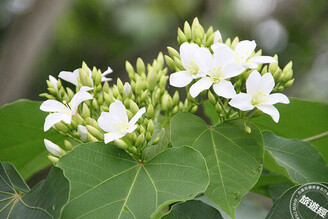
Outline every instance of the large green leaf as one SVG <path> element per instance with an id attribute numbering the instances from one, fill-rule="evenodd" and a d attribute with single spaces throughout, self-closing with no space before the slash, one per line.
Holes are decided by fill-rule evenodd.
<path id="1" fill-rule="evenodd" d="M 42 112 L 40 109 L 40 102 L 25 100 L 20 100 L 4 106 L 0 108 L 0 154 L 0 161 L 7 161 L 13 164 L 17 169 L 24 179 L 29 177 L 38 171 L 51 164 L 47 158 L 47 151 L 44 146 L 43 139 L 46 138 L 54 142 L 63 144 L 63 137 L 59 134 L 52 130 L 51 130 L 44 134 L 43 126 L 47 113 Z"/>
<path id="2" fill-rule="evenodd" d="M 236 208 L 240 202 L 242 197 L 255 185 L 262 171 L 263 151 L 263 142 L 261 133 L 253 124 L 247 124 L 251 129 L 251 133 L 246 132 L 243 122 L 238 120 L 229 122 L 213 127 L 209 126 L 200 118 L 189 113 L 179 113 L 172 118 L 171 125 L 171 141 L 173 146 L 177 147 L 185 145 L 190 146 L 200 151 L 206 159 L 210 174 L 210 185 L 204 194 L 218 205 L 226 212 L 233 217 Z"/>
<path id="3" fill-rule="evenodd" d="M 306 142 L 300 140 L 294 139 L 289 139 L 281 137 L 276 136 L 270 132 L 263 132 L 264 144 L 265 144 L 266 154 L 264 162 L 264 166 L 271 171 L 278 173 L 290 178 L 292 180 L 297 183 L 302 184 L 309 182 L 328 182 L 328 167 L 321 155 L 312 145 Z"/>
<path id="4" fill-rule="evenodd" d="M 255 123 L 261 130 L 268 130 L 274 132 L 276 135 L 288 138 L 306 139 L 318 149 L 323 155 L 327 163 L 328 161 L 328 104 L 326 103 L 313 102 L 304 100 L 299 100 L 294 98 L 290 98 L 291 104 L 276 104 L 281 116 L 280 121 L 276 123 L 267 115 L 262 115 L 257 118 L 252 118 L 251 121 Z"/>
<path id="5" fill-rule="evenodd" d="M 148 218 L 152 215 L 157 216 L 161 214 L 161 209 L 165 206 L 178 201 L 185 201 L 193 198 L 199 193 L 205 191 L 208 185 L 209 178 L 205 160 L 201 154 L 190 147 L 170 148 L 159 154 L 145 164 L 137 162 L 126 153 L 113 145 L 106 145 L 103 143 L 88 143 L 75 147 L 72 151 L 61 157 L 58 166 L 63 169 L 65 175 L 71 183 L 70 201 L 63 210 L 62 218 L 69 218 L 85 217 L 92 218 Z"/>
<path id="6" fill-rule="evenodd" d="M 31 218 L 36 219 L 59 218 L 62 207 L 67 203 L 69 195 L 69 183 L 59 168 L 53 167 L 50 172 L 46 180 L 42 181 L 30 190 L 18 173 L 14 166 L 6 162 L 0 162 L 0 218 Z"/>
<path id="7" fill-rule="evenodd" d="M 197 200 L 191 200 L 186 202 L 173 205 L 171 212 L 167 215 L 162 218 L 165 219 L 172 219 L 183 218 L 202 219 L 223 219 L 223 218 L 219 211 L 215 208 L 209 205 L 208 205 L 201 201 Z"/>

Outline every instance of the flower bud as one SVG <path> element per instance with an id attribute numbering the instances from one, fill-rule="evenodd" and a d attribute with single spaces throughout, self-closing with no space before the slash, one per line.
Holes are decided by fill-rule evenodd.
<path id="1" fill-rule="evenodd" d="M 78 125 L 78 133 L 80 134 L 80 138 L 82 141 L 86 141 L 86 140 L 88 136 L 88 131 L 86 127 L 82 125 Z"/>
<path id="2" fill-rule="evenodd" d="M 67 140 L 64 140 L 64 144 L 67 150 L 72 150 L 73 148 L 73 147 L 72 143 Z"/>
<path id="3" fill-rule="evenodd" d="M 55 156 L 59 157 L 63 155 L 64 153 L 65 155 L 65 151 L 62 149 L 56 144 L 52 142 L 47 139 L 44 139 L 44 142 L 45 146 L 49 153 Z"/>
<path id="4" fill-rule="evenodd" d="M 134 77 L 135 74 L 133 66 L 129 63 L 131 62 L 126 61 L 125 64 L 126 71 L 128 72 L 129 77 L 131 80 L 135 78 Z"/>
<path id="5" fill-rule="evenodd" d="M 85 104 L 87 103 L 83 103 L 82 106 L 82 111 L 83 115 L 85 118 L 90 117 L 90 111 L 87 105 Z"/>
<path id="6" fill-rule="evenodd" d="M 75 94 L 74 93 L 69 87 L 66 88 L 67 94 L 70 100 L 72 99 Z"/>
<path id="7" fill-rule="evenodd" d="M 146 90 L 142 92 L 140 100 L 141 102 L 146 100 L 146 99 L 148 96 L 148 90 Z"/>
<path id="8" fill-rule="evenodd" d="M 210 103 L 214 105 L 216 102 L 216 100 L 214 96 L 210 90 L 208 92 L 208 99 Z"/>
<path id="9" fill-rule="evenodd" d="M 164 112 L 165 111 L 169 111 L 171 108 L 173 104 L 173 102 L 171 96 L 167 93 L 165 93 L 162 97 L 161 104 Z"/>
<path id="10" fill-rule="evenodd" d="M 282 75 L 282 72 L 280 68 L 278 68 L 276 72 L 272 73 L 273 76 L 276 82 L 279 81 Z"/>
<path id="11" fill-rule="evenodd" d="M 210 35 L 207 39 L 206 37 L 206 44 L 204 44 L 208 47 L 209 47 L 213 44 L 215 36 L 215 34 Z"/>
<path id="12" fill-rule="evenodd" d="M 287 72 L 283 72 L 283 74 L 281 78 L 282 81 L 285 82 L 290 81 L 288 80 L 292 79 L 293 75 L 293 70 L 292 69 Z"/>
<path id="13" fill-rule="evenodd" d="M 96 68 L 94 68 L 92 75 L 94 79 L 93 78 L 94 82 L 94 83 L 97 87 L 100 83 L 101 84 L 102 79 L 102 75 L 100 71 L 100 69 L 98 72 Z"/>
<path id="14" fill-rule="evenodd" d="M 287 72 L 291 71 L 292 69 L 293 64 L 291 60 L 284 68 L 283 71 L 284 73 Z"/>
<path id="15" fill-rule="evenodd" d="M 164 56 L 166 63 L 171 70 L 174 71 L 175 71 L 176 67 L 175 68 L 175 63 L 171 57 L 170 59 L 170 57 L 166 55 Z"/>
<path id="16" fill-rule="evenodd" d="M 86 118 L 86 122 L 87 124 L 92 126 L 98 129 L 98 130 L 102 130 L 101 129 L 98 124 L 96 120 L 90 117 L 88 118 Z"/>
<path id="17" fill-rule="evenodd" d="M 115 139 L 113 143 L 119 148 L 125 150 L 129 147 L 128 146 L 126 142 L 121 139 Z"/>
<path id="18" fill-rule="evenodd" d="M 152 104 L 149 104 L 147 107 L 146 114 L 149 119 L 153 118 L 154 116 L 154 108 Z"/>
<path id="19" fill-rule="evenodd" d="M 186 36 L 180 28 L 178 28 L 178 35 L 177 39 L 179 44 L 181 44 L 188 41 Z"/>
<path id="20" fill-rule="evenodd" d="M 138 58 L 137 61 L 136 65 L 138 74 L 140 75 L 145 74 L 145 65 L 142 59 L 140 58 Z"/>
<path id="21" fill-rule="evenodd" d="M 145 140 L 145 136 L 144 133 L 141 133 L 137 138 L 135 144 L 138 146 L 142 146 Z"/>
<path id="22" fill-rule="evenodd" d="M 143 82 L 141 78 L 139 76 L 136 80 L 135 91 L 137 95 L 140 95 L 142 91 L 143 86 Z"/>
<path id="23" fill-rule="evenodd" d="M 190 41 L 192 37 L 191 30 L 191 28 L 188 22 L 186 21 L 185 20 L 184 27 L 184 33 L 188 41 Z"/>
<path id="24" fill-rule="evenodd" d="M 152 134 L 153 134 L 154 129 L 154 125 L 152 121 L 153 120 L 149 120 L 147 127 L 147 131 Z"/>
<path id="25" fill-rule="evenodd" d="M 197 111 L 198 107 L 199 106 L 193 106 L 191 110 L 190 111 L 191 113 L 195 113 Z"/>
<path id="26" fill-rule="evenodd" d="M 89 142 L 98 142 L 98 139 L 93 136 L 92 136 L 89 132 L 86 140 Z"/>
<path id="27" fill-rule="evenodd" d="M 124 93 L 125 96 L 128 97 L 130 96 L 131 92 L 131 87 L 129 83 L 127 81 L 124 85 L 123 89 Z"/>
<path id="28" fill-rule="evenodd" d="M 99 106 L 96 99 L 94 98 L 92 101 L 92 107 L 94 110 L 98 110 L 99 108 Z"/>
<path id="29" fill-rule="evenodd" d="M 106 80 L 103 85 L 103 89 L 102 87 L 103 93 L 109 93 L 110 92 L 110 88 L 108 83 Z"/>
<path id="30" fill-rule="evenodd" d="M 262 77 L 264 74 L 268 72 L 268 66 L 266 65 L 262 68 L 261 73 Z"/>
<path id="31" fill-rule="evenodd" d="M 169 53 L 170 56 L 173 57 L 178 57 L 176 58 L 180 59 L 180 55 L 178 51 L 173 48 L 168 46 L 167 49 Z"/>
<path id="32" fill-rule="evenodd" d="M 160 141 L 160 137 L 156 137 L 158 138 L 155 138 L 153 142 L 152 143 L 152 144 L 156 144 Z"/>
<path id="33" fill-rule="evenodd" d="M 157 76 L 154 70 L 152 68 L 148 73 L 147 77 L 148 89 L 151 91 L 153 91 L 155 87 L 157 84 Z"/>
<path id="34" fill-rule="evenodd" d="M 222 107 L 221 106 L 219 103 L 216 103 L 215 108 L 217 112 L 221 112 L 222 111 Z"/>
<path id="35" fill-rule="evenodd" d="M 157 61 L 159 67 L 160 65 L 161 69 L 164 65 L 164 57 L 162 52 L 159 52 L 158 56 L 157 57 Z"/>
<path id="36" fill-rule="evenodd" d="M 104 138 L 103 134 L 98 130 L 94 127 L 89 125 L 86 125 L 86 127 L 88 131 L 88 133 L 89 133 L 96 138 L 100 140 L 103 140 Z"/>
<path id="37" fill-rule="evenodd" d="M 130 109 L 133 114 L 136 114 L 139 110 L 139 108 L 137 104 L 132 100 L 130 100 Z"/>
<path id="38" fill-rule="evenodd" d="M 59 160 L 57 157 L 50 155 L 47 156 L 50 161 L 54 164 L 57 164 Z"/>
<path id="39" fill-rule="evenodd" d="M 283 85 L 285 86 L 283 87 L 288 88 L 293 85 L 293 83 L 295 79 L 292 79 L 290 80 Z"/>
<path id="40" fill-rule="evenodd" d="M 79 71 L 79 79 L 82 85 L 85 86 L 92 87 L 92 83 L 90 78 L 89 73 L 88 74 L 85 70 L 81 69 Z"/>
<path id="41" fill-rule="evenodd" d="M 180 101 L 178 106 L 180 111 L 182 111 L 184 108 L 184 104 Z"/>
<path id="42" fill-rule="evenodd" d="M 173 105 L 177 105 L 179 101 L 179 92 L 177 91 L 176 90 L 173 96 Z"/>
<path id="43" fill-rule="evenodd" d="M 67 133 L 68 131 L 68 127 L 67 126 L 62 123 L 64 122 L 59 122 L 54 125 L 57 129 L 59 131 L 63 131 L 61 132 Z"/>
<path id="44" fill-rule="evenodd" d="M 101 112 L 109 112 L 109 107 L 104 105 L 101 105 L 100 108 Z"/>
<path id="45" fill-rule="evenodd" d="M 225 42 L 226 45 L 230 47 L 231 47 L 231 40 L 232 39 L 228 38 L 227 39 Z"/>
<path id="46" fill-rule="evenodd" d="M 52 87 L 48 87 L 47 89 L 51 95 L 56 96 L 57 94 L 57 89 L 56 89 Z"/>
<path id="47" fill-rule="evenodd" d="M 211 26 L 210 26 L 207 31 L 206 34 L 206 39 L 207 39 L 213 35 L 214 35 L 213 27 Z"/>
<path id="48" fill-rule="evenodd" d="M 237 37 L 235 37 L 231 44 L 231 47 L 233 48 L 237 47 L 236 46 L 239 42 L 239 38 Z"/>
<path id="49" fill-rule="evenodd" d="M 176 67 L 180 69 L 184 69 L 184 68 L 180 59 L 176 57 L 172 58 L 174 59 L 175 65 Z"/>
<path id="50" fill-rule="evenodd" d="M 245 124 L 245 130 L 249 135 L 251 132 L 251 128 Z"/>
<path id="51" fill-rule="evenodd" d="M 146 137 L 146 141 L 149 142 L 150 141 L 152 136 L 151 133 L 147 132 Z"/>
<path id="52" fill-rule="evenodd" d="M 117 89 L 119 93 L 123 95 L 124 91 L 123 92 L 124 87 L 122 82 L 118 77 L 117 80 Z"/>
<path id="53" fill-rule="evenodd" d="M 162 89 L 163 90 L 164 90 L 168 79 L 168 76 L 166 76 L 162 75 L 160 79 L 159 85 Z"/>
<path id="54" fill-rule="evenodd" d="M 137 154 L 138 151 L 136 147 L 134 146 L 133 146 L 128 150 L 132 153 Z"/>

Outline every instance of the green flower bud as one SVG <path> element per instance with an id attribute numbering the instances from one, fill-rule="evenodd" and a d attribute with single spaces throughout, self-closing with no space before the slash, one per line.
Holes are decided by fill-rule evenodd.
<path id="1" fill-rule="evenodd" d="M 119 93 L 118 89 L 116 85 L 115 84 L 112 88 L 113 96 L 114 98 L 118 98 L 119 94 Z"/>
<path id="2" fill-rule="evenodd" d="M 229 37 L 225 42 L 226 45 L 230 47 L 231 47 L 231 39 Z"/>
<path id="3" fill-rule="evenodd" d="M 213 43 L 214 42 L 215 34 L 210 35 L 207 39 L 206 37 L 206 47 L 210 47 Z"/>
<path id="4" fill-rule="evenodd" d="M 139 77 L 136 79 L 135 92 L 138 96 L 139 95 L 141 94 L 143 87 L 143 82 L 141 78 Z"/>
<path id="5" fill-rule="evenodd" d="M 147 107 L 146 114 L 149 119 L 153 118 L 154 116 L 154 108 L 152 104 L 149 104 Z"/>
<path id="6" fill-rule="evenodd" d="M 129 63 L 131 62 L 126 61 L 125 66 L 126 70 L 128 73 L 130 79 L 133 80 L 134 78 L 135 73 L 134 70 L 133 66 Z"/>
<path id="7" fill-rule="evenodd" d="M 92 101 L 92 107 L 94 110 L 98 110 L 99 108 L 99 106 L 96 99 L 94 98 Z"/>
<path id="8" fill-rule="evenodd" d="M 47 87 L 50 88 L 54 88 L 57 90 L 57 87 L 55 88 L 52 84 L 49 80 L 46 80 Z"/>
<path id="9" fill-rule="evenodd" d="M 152 144 L 156 144 L 160 141 L 160 137 L 156 137 L 158 138 L 155 138 L 153 142 L 152 143 Z"/>
<path id="10" fill-rule="evenodd" d="M 86 127 L 89 133 L 93 136 L 100 140 L 103 140 L 104 139 L 104 135 L 98 130 L 94 127 L 89 125 L 86 125 Z"/>
<path id="11" fill-rule="evenodd" d="M 164 63 L 164 57 L 162 52 L 159 52 L 158 56 L 157 57 L 157 61 L 159 66 L 163 67 Z"/>
<path id="12" fill-rule="evenodd" d="M 138 58 L 137 61 L 136 65 L 137 69 L 137 71 L 141 76 L 141 74 L 145 74 L 145 65 L 142 59 L 140 58 Z"/>
<path id="13" fill-rule="evenodd" d="M 187 41 L 190 41 L 192 37 L 191 30 L 191 28 L 188 22 L 186 21 L 185 20 L 184 27 L 184 33 L 187 39 Z"/>
<path id="14" fill-rule="evenodd" d="M 184 104 L 184 108 L 185 110 L 189 109 L 189 100 L 187 99 L 185 99 Z"/>
<path id="15" fill-rule="evenodd" d="M 181 44 L 188 41 L 187 37 L 186 36 L 180 28 L 178 28 L 178 35 L 177 40 L 178 38 L 178 43 Z"/>
<path id="16" fill-rule="evenodd" d="M 173 102 L 173 101 L 171 97 L 168 93 L 165 93 L 162 97 L 161 103 L 163 110 L 164 111 L 168 111 L 172 108 Z"/>
<path id="17" fill-rule="evenodd" d="M 79 72 L 79 77 L 80 83 L 84 86 L 92 87 L 92 83 L 90 77 L 89 78 L 89 73 L 86 72 L 89 72 L 82 69 L 80 69 Z"/>
<path id="18" fill-rule="evenodd" d="M 99 69 L 99 71 L 98 71 L 94 68 L 92 76 L 94 77 L 93 81 L 94 79 L 94 83 L 97 87 L 97 85 L 101 84 L 102 79 L 102 75 Z"/>
<path id="19" fill-rule="evenodd" d="M 102 105 L 100 106 L 101 112 L 109 112 L 109 107 L 107 106 Z"/>
<path id="20" fill-rule="evenodd" d="M 115 139 L 113 142 L 117 147 L 124 150 L 128 149 L 128 144 L 124 141 L 121 139 Z"/>
<path id="21" fill-rule="evenodd" d="M 236 46 L 239 42 L 239 38 L 237 37 L 235 37 L 231 44 L 231 47 L 233 48 L 237 47 Z"/>
<path id="22" fill-rule="evenodd" d="M 94 127 L 99 130 L 101 130 L 101 129 L 98 124 L 96 120 L 90 117 L 86 118 L 86 121 L 87 125 L 90 125 Z"/>
<path id="23" fill-rule="evenodd" d="M 182 64 L 180 59 L 176 57 L 174 57 L 174 61 L 177 68 L 178 67 L 180 69 L 184 69 L 183 65 Z"/>
<path id="24" fill-rule="evenodd" d="M 52 155 L 47 155 L 48 159 L 54 164 L 57 164 L 59 160 L 60 159 Z"/>
<path id="25" fill-rule="evenodd" d="M 47 89 L 51 95 L 56 96 L 57 94 L 57 89 L 56 89 L 52 87 L 48 87 Z"/>
<path id="26" fill-rule="evenodd" d="M 180 101 L 178 106 L 180 111 L 183 111 L 184 107 L 184 104 Z"/>
<path id="27" fill-rule="evenodd" d="M 207 31 L 206 34 L 206 39 L 210 38 L 213 34 L 213 38 L 212 45 L 214 40 L 214 35 L 216 35 L 212 33 L 214 33 L 213 27 L 211 26 L 210 26 Z"/>
<path id="28" fill-rule="evenodd" d="M 139 133 L 145 133 L 146 131 L 144 126 L 138 126 L 139 130 L 138 129 Z"/>
<path id="29" fill-rule="evenodd" d="M 269 70 L 268 71 L 272 73 L 276 72 L 279 68 L 278 63 L 270 63 L 269 68 Z"/>
<path id="30" fill-rule="evenodd" d="M 172 111 L 172 113 L 173 115 L 177 113 L 179 111 L 179 107 L 177 106 L 175 106 Z"/>
<path id="31" fill-rule="evenodd" d="M 126 110 L 129 120 L 131 120 L 134 116 L 134 115 L 130 110 Z"/>
<path id="32" fill-rule="evenodd" d="M 129 83 L 127 81 L 124 85 L 123 90 L 125 96 L 128 97 L 131 95 L 131 87 Z"/>
<path id="33" fill-rule="evenodd" d="M 87 72 L 88 72 L 89 68 L 87 64 L 83 61 L 82 64 L 82 69 Z"/>
<path id="34" fill-rule="evenodd" d="M 144 124 L 147 126 L 149 122 L 148 118 L 144 118 Z"/>
<path id="35" fill-rule="evenodd" d="M 293 70 L 292 69 L 287 72 L 283 72 L 283 74 L 281 78 L 282 81 L 285 82 L 290 81 L 288 80 L 292 79 L 293 75 Z"/>
<path id="36" fill-rule="evenodd" d="M 66 93 L 64 88 L 62 86 L 59 91 L 60 96 L 63 97 L 64 97 Z"/>
<path id="37" fill-rule="evenodd" d="M 175 63 L 172 58 L 168 57 L 170 56 L 165 55 L 165 57 L 164 55 L 165 61 L 169 68 L 173 71 L 175 71 Z"/>
<path id="38" fill-rule="evenodd" d="M 293 83 L 295 79 L 292 79 L 290 80 L 283 85 L 285 86 L 283 87 L 288 88 L 293 85 Z"/>
<path id="39" fill-rule="evenodd" d="M 47 93 L 43 93 L 38 96 L 43 97 L 51 100 L 55 100 L 57 99 L 53 96 Z"/>
<path id="40" fill-rule="evenodd" d="M 235 88 L 240 88 L 242 84 L 242 79 L 240 79 L 236 81 L 234 85 Z M 214 104 L 213 102 L 212 104 Z"/>
<path id="41" fill-rule="evenodd" d="M 150 70 L 148 73 L 147 77 L 148 89 L 151 91 L 153 91 L 155 87 L 157 84 L 157 76 L 154 70 Z"/>
<path id="42" fill-rule="evenodd" d="M 145 90 L 141 95 L 140 101 L 143 102 L 141 101 L 145 101 L 148 96 L 148 90 Z"/>
<path id="43" fill-rule="evenodd" d="M 88 134 L 86 141 L 91 142 L 98 142 L 98 139 L 93 136 L 89 133 Z"/>
<path id="44" fill-rule="evenodd" d="M 285 73 L 291 71 L 292 69 L 293 64 L 291 60 L 285 67 L 284 66 L 283 73 Z"/>
<path id="45" fill-rule="evenodd" d="M 210 103 L 214 105 L 216 103 L 216 99 L 210 90 L 208 92 L 208 99 Z"/>
<path id="46" fill-rule="evenodd" d="M 132 146 L 129 150 L 131 153 L 136 154 L 137 154 L 138 151 L 136 147 L 134 146 Z"/>
<path id="47" fill-rule="evenodd" d="M 191 113 L 195 113 L 197 111 L 198 107 L 199 106 L 193 106 L 191 110 L 190 111 Z"/>
<path id="48" fill-rule="evenodd" d="M 60 122 L 58 123 L 57 123 L 54 125 L 58 131 L 63 131 L 61 132 L 67 133 L 69 129 L 68 128 L 68 127 L 61 122 Z"/>
<path id="49" fill-rule="evenodd" d="M 109 82 L 105 81 L 103 87 L 104 88 L 102 88 L 104 93 L 109 93 L 110 92 L 110 88 L 108 83 Z"/>
<path id="50" fill-rule="evenodd" d="M 245 124 L 245 130 L 249 135 L 251 132 L 251 128 L 249 127 Z"/>
<path id="51" fill-rule="evenodd" d="M 122 82 L 119 77 L 118 79 L 117 77 L 117 89 L 120 94 L 123 95 L 124 91 L 123 92 L 124 87 Z"/>
<path id="52" fill-rule="evenodd" d="M 278 68 L 276 72 L 272 73 L 273 77 L 274 77 L 275 81 L 279 81 L 282 75 L 282 72 L 280 68 Z"/>
<path id="53" fill-rule="evenodd" d="M 282 92 L 284 90 L 284 86 L 278 86 L 274 88 L 273 91 L 276 92 Z"/>
<path id="54" fill-rule="evenodd" d="M 177 91 L 176 90 L 173 96 L 173 105 L 177 105 L 179 101 L 179 92 Z"/>
<path id="55" fill-rule="evenodd" d="M 266 73 L 268 72 L 268 67 L 266 64 L 262 69 L 261 74 L 262 76 Z"/>
<path id="56" fill-rule="evenodd" d="M 154 125 L 152 121 L 153 120 L 149 120 L 147 127 L 147 131 L 152 134 L 153 134 L 154 129 Z"/>
<path id="57" fill-rule="evenodd" d="M 82 105 L 82 111 L 83 115 L 85 118 L 90 117 L 91 113 L 90 115 L 90 111 L 88 107 L 84 102 Z"/>
<path id="58" fill-rule="evenodd" d="M 171 47 L 167 47 L 167 49 L 169 53 L 170 56 L 173 57 L 178 57 L 176 58 L 180 59 L 180 55 L 178 51 Z"/>
<path id="59" fill-rule="evenodd" d="M 68 87 L 66 88 L 67 94 L 70 100 L 73 98 L 74 94 L 74 92 Z"/>
<path id="60" fill-rule="evenodd" d="M 97 99 L 98 105 L 99 106 L 103 105 L 104 101 L 103 94 L 99 94 Z"/>
<path id="61" fill-rule="evenodd" d="M 130 99 L 130 109 L 133 114 L 135 114 L 139 111 L 139 107 L 138 106 L 134 101 Z"/>
<path id="62" fill-rule="evenodd" d="M 152 137 L 151 133 L 147 132 L 146 137 L 146 141 L 149 142 L 150 141 Z"/>
<path id="63" fill-rule="evenodd" d="M 221 106 L 219 103 L 216 103 L 215 108 L 217 112 L 221 112 L 222 111 L 222 107 Z"/>
<path id="64" fill-rule="evenodd" d="M 67 150 L 72 150 L 73 148 L 73 147 L 72 143 L 67 140 L 64 140 L 64 144 Z"/>
<path id="65" fill-rule="evenodd" d="M 135 144 L 138 146 L 142 146 L 145 140 L 145 135 L 146 134 L 142 133 L 137 137 Z"/>
<path id="66" fill-rule="evenodd" d="M 163 90 L 164 90 L 168 79 L 168 76 L 166 76 L 162 75 L 160 79 L 159 85 L 162 89 Z"/>

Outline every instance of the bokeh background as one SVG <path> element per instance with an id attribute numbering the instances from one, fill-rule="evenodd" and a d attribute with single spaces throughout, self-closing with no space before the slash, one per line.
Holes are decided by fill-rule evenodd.
<path id="1" fill-rule="evenodd" d="M 46 90 L 46 80 L 49 74 L 57 77 L 60 71 L 65 70 L 71 71 L 81 66 L 83 60 L 91 67 L 96 66 L 104 71 L 109 65 L 114 71 L 113 78 L 120 77 L 126 80 L 125 59 L 133 63 L 141 56 L 145 62 L 150 61 L 157 56 L 159 51 L 166 53 L 166 46 L 178 47 L 176 40 L 177 27 L 182 27 L 185 20 L 190 22 L 197 16 L 206 29 L 211 25 L 222 32 L 224 40 L 230 37 L 238 36 L 242 39 L 255 39 L 259 48 L 262 48 L 265 55 L 271 55 L 278 54 L 280 65 L 284 66 L 292 59 L 295 79 L 294 86 L 286 90 L 287 95 L 313 100 L 328 102 L 328 0 L 322 0 L 140 0 L 0 0 L 0 106 L 21 98 L 41 100 L 38 95 Z M 237 213 L 242 218 L 249 214 L 251 218 L 263 218 L 270 205 L 267 201 L 258 200 L 256 195 L 250 194 L 243 202 Z"/>

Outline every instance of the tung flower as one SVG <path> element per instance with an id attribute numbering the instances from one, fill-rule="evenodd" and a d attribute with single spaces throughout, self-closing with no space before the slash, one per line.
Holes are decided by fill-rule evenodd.
<path id="1" fill-rule="evenodd" d="M 117 100 L 115 102 L 111 104 L 109 108 L 109 112 L 102 112 L 101 115 L 98 120 L 98 123 L 101 129 L 109 133 L 104 134 L 104 140 L 106 144 L 116 139 L 120 139 L 128 133 L 132 133 L 137 127 L 136 123 L 139 119 L 145 112 L 145 107 L 141 108 L 134 116 L 129 122 L 125 106 L 123 105 L 121 101 Z"/>
<path id="2" fill-rule="evenodd" d="M 58 157 L 62 156 L 63 152 L 63 150 L 56 144 L 47 139 L 44 139 L 44 142 L 45 146 L 49 153 L 53 155 Z"/>
<path id="3" fill-rule="evenodd" d="M 79 86 L 78 85 L 79 69 L 77 69 L 72 72 L 66 71 L 62 71 L 60 72 L 58 77 L 62 79 L 75 85 L 75 86 Z M 111 81 L 113 79 L 104 77 L 114 71 L 109 67 L 108 68 L 105 72 L 102 73 L 102 79 L 101 81 L 103 82 L 107 81 Z M 90 78 L 92 83 L 93 83 L 92 77 L 92 73 L 91 69 L 88 68 Z"/>
<path id="4" fill-rule="evenodd" d="M 51 75 L 49 75 L 49 80 L 53 87 L 57 90 L 57 86 L 58 82 L 56 78 Z"/>
<path id="5" fill-rule="evenodd" d="M 55 112 L 53 113 L 48 115 L 46 118 L 44 126 L 44 131 L 46 131 L 50 129 L 53 125 L 61 121 L 63 121 L 68 124 L 70 124 L 72 119 L 72 116 L 76 114 L 79 104 L 86 100 L 93 99 L 92 95 L 86 91 L 92 90 L 93 88 L 86 87 L 82 87 L 79 92 L 76 93 L 72 99 L 68 104 L 64 104 L 58 101 L 54 100 L 48 100 L 42 103 L 40 107 L 41 110 L 47 112 Z"/>
<path id="6" fill-rule="evenodd" d="M 238 65 L 233 62 L 234 56 L 234 51 L 224 44 L 220 44 L 220 47 L 215 48 L 213 56 L 208 49 L 207 52 L 202 55 L 202 60 L 201 71 L 207 74 L 207 76 L 199 80 L 191 86 L 190 91 L 191 96 L 194 97 L 198 96 L 201 91 L 209 89 L 213 85 L 214 92 L 218 95 L 227 98 L 231 98 L 236 94 L 233 86 L 231 82 L 227 80 L 242 73 L 244 69 Z"/>
<path id="7" fill-rule="evenodd" d="M 241 41 L 236 45 L 234 59 L 235 63 L 245 68 L 246 69 L 254 69 L 258 67 L 258 64 L 268 63 L 272 63 L 277 62 L 273 57 L 267 56 L 257 56 L 250 58 L 256 47 L 256 43 L 255 41 L 243 40 L 245 41 Z M 221 46 L 217 42 L 217 44 L 213 44 L 212 47 L 213 50 Z"/>
<path id="8" fill-rule="evenodd" d="M 272 104 L 280 103 L 289 104 L 289 99 L 284 94 L 278 93 L 270 94 L 273 89 L 275 84 L 274 79 L 271 73 L 266 73 L 262 77 L 258 71 L 254 70 L 249 76 L 246 82 L 246 87 L 247 93 L 240 93 L 233 97 L 229 103 L 230 105 L 243 111 L 251 110 L 255 107 L 267 114 L 271 116 L 273 120 L 277 123 L 279 120 L 279 111 Z"/>
<path id="9" fill-rule="evenodd" d="M 208 50 L 204 48 L 200 48 L 197 44 L 192 43 L 192 44 L 185 42 L 180 47 L 180 52 L 181 62 L 185 70 L 174 73 L 170 75 L 170 85 L 176 87 L 184 87 L 188 85 L 194 79 L 205 76 L 205 73 L 201 72 L 200 69 L 200 65 L 202 65 L 202 57 Z"/>

